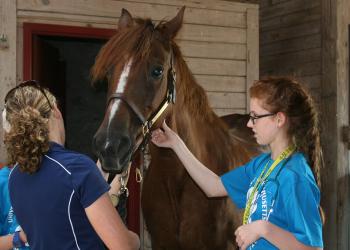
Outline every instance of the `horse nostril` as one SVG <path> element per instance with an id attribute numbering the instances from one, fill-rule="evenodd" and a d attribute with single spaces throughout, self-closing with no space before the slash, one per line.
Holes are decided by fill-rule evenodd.
<path id="1" fill-rule="evenodd" d="M 121 136 L 113 142 L 107 142 L 104 147 L 103 151 L 103 155 L 108 157 L 109 156 L 115 157 L 121 159 L 128 155 L 129 150 L 130 152 L 131 143 L 130 139 L 126 136 Z"/>
<path id="2" fill-rule="evenodd" d="M 117 155 L 116 152 L 115 146 L 107 142 L 106 146 L 105 144 L 105 148 L 104 152 L 106 156 L 107 155 L 108 157 L 108 155 L 115 156 Z"/>
<path id="3" fill-rule="evenodd" d="M 95 152 L 103 163 L 105 167 L 113 169 L 118 169 L 125 166 L 131 158 L 132 148 L 132 142 L 130 138 L 126 135 L 122 134 L 113 134 L 115 135 L 108 139 L 102 136 L 95 136 L 93 143 L 96 150 Z"/>

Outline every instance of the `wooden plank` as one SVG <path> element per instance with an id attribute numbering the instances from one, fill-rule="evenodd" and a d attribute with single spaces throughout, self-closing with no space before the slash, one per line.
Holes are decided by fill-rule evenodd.
<path id="1" fill-rule="evenodd" d="M 214 111 L 219 117 L 222 116 L 232 114 L 244 114 L 246 113 L 246 109 L 223 109 L 215 108 Z"/>
<path id="2" fill-rule="evenodd" d="M 168 20 L 174 17 L 181 7 L 181 5 L 175 5 L 177 6 L 156 4 L 152 1 L 143 2 L 122 1 L 98 0 L 90 0 L 86 1 L 78 0 L 73 1 L 67 0 L 52 0 L 47 4 L 42 1 L 38 1 L 18 0 L 18 9 L 26 11 L 37 11 L 51 13 L 93 16 L 109 17 L 116 18 L 120 16 L 122 7 L 126 9 L 135 17 L 149 17 L 156 21 L 164 20 Z M 191 24 L 202 24 L 218 26 L 234 27 L 238 27 L 242 28 L 246 27 L 245 16 L 245 11 L 232 13 L 232 12 L 216 10 L 192 8 L 188 7 L 185 12 L 184 19 L 184 23 Z"/>
<path id="3" fill-rule="evenodd" d="M 345 123 L 349 126 L 350 103 L 349 88 L 349 39 L 350 41 L 349 30 L 350 17 L 349 14 L 350 4 L 348 0 L 339 0 L 337 3 L 337 14 L 336 18 L 337 22 L 337 39 L 335 42 L 336 47 L 337 79 L 334 83 L 337 83 L 337 102 L 336 104 L 338 117 L 337 122 L 337 127 L 344 126 Z M 337 179 L 334 180 L 337 186 L 337 228 L 336 234 L 337 248 L 343 250 L 350 249 L 350 187 L 349 144 L 343 143 L 339 129 L 338 130 L 338 135 L 340 140 L 336 141 L 339 143 L 337 154 Z"/>
<path id="4" fill-rule="evenodd" d="M 23 26 L 21 23 L 17 23 L 17 45 L 16 62 L 17 70 L 16 74 L 17 82 L 22 82 L 23 80 L 23 40 Z"/>
<path id="5" fill-rule="evenodd" d="M 61 19 L 57 20 L 53 19 L 37 18 L 23 18 L 23 17 L 18 19 L 18 22 L 22 24 L 26 22 L 33 23 L 42 24 L 61 25 L 71 26 L 80 27 L 102 28 L 109 29 L 115 29 L 116 25 L 115 24 L 111 25 L 111 24 L 96 23 L 92 22 L 92 23 L 73 20 L 69 20 L 67 19 L 63 20 Z"/>
<path id="6" fill-rule="evenodd" d="M 321 103 L 321 118 L 323 129 L 328 133 L 322 133 L 321 137 L 323 144 L 324 156 L 326 166 L 322 171 L 322 179 L 324 182 L 322 186 L 321 200 L 323 208 L 326 214 L 327 222 L 324 226 L 325 233 L 324 244 L 324 249 L 338 249 L 337 237 L 338 231 L 337 209 L 338 201 L 337 185 L 338 177 L 338 167 L 339 149 L 344 154 L 342 145 L 340 143 L 340 131 L 338 123 L 339 116 L 337 106 L 338 91 L 337 62 L 337 51 L 336 47 L 337 35 L 337 4 L 330 0 L 324 0 L 322 3 L 322 21 L 323 25 L 322 34 L 322 63 L 323 71 L 321 85 L 321 97 L 323 100 Z"/>
<path id="7" fill-rule="evenodd" d="M 10 0 L 2 0 L 0 6 L 0 37 L 5 36 L 2 38 L 7 40 L 8 47 L 0 47 L 0 84 L 1 88 L 0 95 L 0 100 L 4 100 L 6 92 L 16 85 L 16 46 L 17 42 L 16 25 L 16 1 Z M 6 163 L 6 153 L 5 148 L 3 144 L 3 129 L 1 125 L 0 132 L 0 162 Z M 0 107 L 3 111 L 3 101 L 0 101 Z"/>
<path id="8" fill-rule="evenodd" d="M 233 28 L 214 26 L 200 25 L 188 24 L 184 24 L 177 37 L 178 39 L 183 40 L 210 42 L 232 43 L 245 44 L 246 42 L 246 30 L 239 28 Z M 70 22 L 70 25 L 79 26 L 97 27 L 116 28 L 117 24 L 117 19 L 108 18 L 104 17 L 94 17 L 77 15 L 65 14 L 52 13 L 40 12 L 35 12 L 21 11 L 19 13 L 22 21 L 35 21 L 41 23 L 45 23 L 45 22 L 53 24 L 55 23 L 66 24 Z M 59 21 L 63 19 L 63 22 Z M 44 21 L 37 21 L 42 20 Z"/>
<path id="9" fill-rule="evenodd" d="M 280 4 L 284 2 L 288 1 L 290 0 L 260 0 L 260 9 L 267 8 L 277 4 Z"/>
<path id="10" fill-rule="evenodd" d="M 254 3 L 253 4 L 247 3 L 240 3 L 235 0 L 232 2 L 227 1 L 209 0 L 152 0 L 152 3 L 157 4 L 176 6 L 184 6 L 197 8 L 208 9 L 218 10 L 231 11 L 235 11 L 239 12 L 244 11 L 248 8 L 258 8 L 258 5 Z M 137 2 L 150 2 L 150 0 L 137 0 Z M 116 1 L 118 0 L 113 0 Z"/>
<path id="11" fill-rule="evenodd" d="M 261 36 L 260 37 L 260 42 L 262 45 L 284 40 L 295 38 L 302 37 L 315 34 L 320 34 L 321 30 L 321 25 L 319 20 L 316 20 L 316 21 L 305 23 L 298 25 L 287 27 L 277 28 L 279 29 L 268 31 L 262 32 Z"/>
<path id="12" fill-rule="evenodd" d="M 105 24 L 111 27 L 115 28 L 117 27 L 118 19 L 117 17 L 97 16 L 81 15 L 65 13 L 55 13 L 42 11 L 24 10 L 18 10 L 17 14 L 18 20 L 23 22 L 27 22 L 31 20 L 35 20 L 35 22 L 40 22 L 37 20 L 51 21 L 55 21 L 59 22 L 64 21 L 68 22 L 71 21 L 73 26 L 92 26 L 96 24 Z M 81 23 L 85 25 L 77 25 L 74 23 Z"/>
<path id="13" fill-rule="evenodd" d="M 268 30 L 272 30 L 277 28 L 286 27 L 297 25 L 317 20 L 320 21 L 321 15 L 321 7 L 319 6 L 314 7 L 316 8 L 302 10 L 302 11 L 291 13 L 287 15 L 275 16 L 277 17 L 269 18 L 261 17 L 260 27 L 260 31 L 263 32 Z"/>
<path id="14" fill-rule="evenodd" d="M 209 98 L 210 106 L 213 108 L 226 108 L 232 109 L 230 108 L 241 109 L 245 109 L 246 107 L 245 102 L 246 104 L 246 94 L 244 93 L 236 93 L 216 92 L 207 92 L 208 98 Z"/>
<path id="15" fill-rule="evenodd" d="M 180 40 L 176 39 L 181 49 L 183 55 L 187 57 L 200 57 L 218 59 L 227 59 L 242 60 L 246 60 L 246 44 L 232 44 L 224 43 L 210 42 L 194 41 L 190 41 Z"/>
<path id="16" fill-rule="evenodd" d="M 298 76 L 306 76 L 317 75 L 321 74 L 321 62 L 319 61 L 315 61 L 311 62 L 303 63 L 301 64 L 299 63 L 287 65 L 282 65 L 271 68 L 262 69 L 261 71 L 261 75 L 289 75 L 297 77 Z"/>
<path id="17" fill-rule="evenodd" d="M 296 77 L 298 81 L 302 83 L 305 87 L 311 90 L 313 89 L 317 89 L 320 90 L 321 88 L 321 76 L 323 75 L 312 75 L 310 76 L 306 76 Z"/>
<path id="18" fill-rule="evenodd" d="M 250 105 L 249 94 L 249 90 L 252 85 L 254 81 L 259 79 L 259 32 L 258 21 L 259 15 L 258 10 L 254 9 L 248 9 L 247 12 L 247 52 L 248 56 L 246 66 L 247 66 L 246 70 L 247 74 L 246 93 L 246 104 L 247 112 L 249 111 Z"/>
<path id="19" fill-rule="evenodd" d="M 197 81 L 206 91 L 223 92 L 245 92 L 246 88 L 246 78 L 244 77 L 227 76 L 205 75 L 194 75 Z"/>
<path id="20" fill-rule="evenodd" d="M 268 18 L 277 17 L 275 16 L 285 15 L 307 9 L 310 9 L 320 5 L 320 1 L 314 1 L 294 0 L 290 0 L 280 4 L 274 5 L 268 8 L 261 9 L 260 14 L 263 17 L 267 19 Z"/>
<path id="21" fill-rule="evenodd" d="M 268 8 L 274 5 L 279 5 L 289 1 L 291 0 L 260 0 L 260 9 L 263 9 Z"/>
<path id="22" fill-rule="evenodd" d="M 314 48 L 321 48 L 321 35 L 319 34 L 315 34 L 309 36 L 287 40 L 281 41 L 274 43 L 262 45 L 260 47 L 261 51 L 260 56 L 262 57 L 270 55 L 276 55 L 286 53 L 294 52 L 302 50 L 306 50 Z"/>
<path id="23" fill-rule="evenodd" d="M 306 50 L 302 50 L 294 52 L 277 55 L 271 55 L 265 56 L 261 58 L 261 68 L 263 69 L 275 67 L 280 65 L 281 67 L 285 65 L 295 64 L 309 62 L 320 60 L 321 60 L 321 48 L 313 48 Z"/>
<path id="24" fill-rule="evenodd" d="M 246 62 L 244 61 L 223 60 L 217 59 L 195 58 L 185 58 L 185 62 L 186 61 L 193 74 L 205 75 L 209 75 L 232 76 L 246 76 Z"/>

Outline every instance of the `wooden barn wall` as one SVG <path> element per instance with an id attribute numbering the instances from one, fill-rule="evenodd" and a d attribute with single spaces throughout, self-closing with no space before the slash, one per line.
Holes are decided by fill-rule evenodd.
<path id="1" fill-rule="evenodd" d="M 271 75 L 288 75 L 293 76 L 302 81 L 312 92 L 316 99 L 319 99 L 321 76 L 321 0 L 303 1 L 305 0 L 260 0 L 260 76 Z"/>
<path id="2" fill-rule="evenodd" d="M 318 104 L 321 116 L 322 136 L 322 144 L 324 152 L 325 167 L 322 171 L 322 205 L 326 214 L 326 222 L 324 226 L 324 239 L 325 249 L 331 249 L 346 250 L 350 249 L 350 226 L 349 161 L 348 144 L 343 144 L 343 127 L 349 125 L 349 31 L 350 17 L 348 13 L 350 2 L 346 0 L 335 1 L 331 0 L 314 0 L 310 1 L 298 0 L 260 0 L 260 75 L 291 75 L 299 79 L 310 89 Z"/>
<path id="3" fill-rule="evenodd" d="M 143 0 L 135 2 L 131 1 L 96 0 L 85 1 L 81 0 L 62 0 L 40 1 L 17 0 L 18 27 L 21 31 L 23 22 L 27 22 L 108 28 L 114 29 L 122 8 L 128 9 L 133 16 L 150 17 L 156 21 L 172 18 L 181 6 L 186 5 L 184 24 L 177 38 L 178 43 L 189 66 L 198 81 L 207 92 L 211 105 L 219 115 L 236 112 L 241 113 L 246 112 L 247 106 L 246 90 L 247 84 L 258 77 L 258 24 L 258 5 L 223 2 L 225 1 L 207 1 Z M 251 52 L 251 61 L 247 57 L 248 48 Z"/>

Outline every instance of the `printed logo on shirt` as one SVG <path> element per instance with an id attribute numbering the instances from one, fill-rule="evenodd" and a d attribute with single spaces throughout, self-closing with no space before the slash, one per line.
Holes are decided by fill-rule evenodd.
<path id="1" fill-rule="evenodd" d="M 7 216 L 7 222 L 8 224 L 12 224 L 14 220 L 14 212 L 12 207 L 11 205 L 9 212 Z"/>
<path id="2" fill-rule="evenodd" d="M 268 221 L 270 217 L 273 212 L 273 209 L 275 201 L 277 194 L 278 185 L 276 181 L 270 180 L 265 183 L 263 183 L 262 187 L 255 194 L 252 200 L 252 205 L 250 211 L 250 215 L 248 219 L 248 223 L 252 223 L 250 222 L 258 220 L 263 220 Z M 247 201 L 253 189 L 253 186 L 251 186 L 248 191 L 247 194 Z M 249 250 L 254 249 L 257 243 L 255 242 L 248 248 Z"/>

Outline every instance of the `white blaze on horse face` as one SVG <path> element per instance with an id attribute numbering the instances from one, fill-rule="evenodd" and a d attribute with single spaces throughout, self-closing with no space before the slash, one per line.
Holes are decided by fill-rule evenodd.
<path id="1" fill-rule="evenodd" d="M 129 61 L 124 67 L 119 79 L 119 81 L 117 85 L 117 90 L 116 88 L 115 93 L 123 93 L 125 89 L 130 70 L 132 63 L 132 59 L 129 60 Z M 115 115 L 118 110 L 119 106 L 120 100 L 115 100 L 113 104 L 112 105 L 109 117 L 109 124 Z"/>

